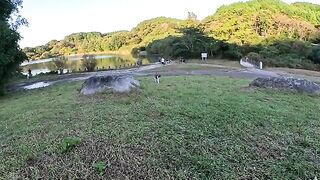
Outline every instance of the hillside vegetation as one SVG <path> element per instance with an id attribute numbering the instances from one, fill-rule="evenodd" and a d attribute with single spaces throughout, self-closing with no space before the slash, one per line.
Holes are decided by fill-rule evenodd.
<path id="1" fill-rule="evenodd" d="M 248 44 L 258 44 L 268 40 L 286 38 L 314 42 L 319 42 L 319 29 L 318 25 L 320 25 L 320 6 L 308 3 L 297 3 L 289 5 L 279 0 L 251 0 L 253 1 L 237 3 L 227 6 L 223 6 L 213 15 L 206 18 L 203 22 L 203 26 L 205 30 L 209 35 L 218 39 L 223 40 L 241 45 Z"/>
<path id="2" fill-rule="evenodd" d="M 44 45 L 33 48 L 25 48 L 24 50 L 30 59 L 47 58 L 62 55 L 96 52 L 113 52 L 127 50 L 135 54 L 140 50 L 146 50 L 152 55 L 166 56 L 175 58 L 179 57 L 190 58 L 198 57 L 201 52 L 208 52 L 210 56 L 228 58 L 232 60 L 239 60 L 241 57 L 248 56 L 255 60 L 263 61 L 266 65 L 271 66 L 291 67 L 318 70 L 320 61 L 320 41 L 320 5 L 308 3 L 295 3 L 290 5 L 278 0 L 253 0 L 246 2 L 242 2 L 220 7 L 217 12 L 201 21 L 197 20 L 196 15 L 190 12 L 187 18 L 183 20 L 161 17 L 143 21 L 130 31 L 121 31 L 103 34 L 97 32 L 79 33 L 71 34 L 60 41 L 54 40 Z"/>

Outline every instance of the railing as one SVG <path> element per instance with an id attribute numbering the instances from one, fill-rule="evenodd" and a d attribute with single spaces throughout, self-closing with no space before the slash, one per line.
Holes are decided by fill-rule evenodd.
<path id="1" fill-rule="evenodd" d="M 241 65 L 247 68 L 253 68 L 262 69 L 263 67 L 263 65 L 261 61 L 258 61 L 252 60 L 246 57 L 242 58 L 240 61 L 240 65 Z"/>

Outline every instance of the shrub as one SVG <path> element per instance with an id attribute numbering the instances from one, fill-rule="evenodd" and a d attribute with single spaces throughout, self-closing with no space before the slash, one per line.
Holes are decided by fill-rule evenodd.
<path id="1" fill-rule="evenodd" d="M 258 62 L 258 61 L 262 61 L 263 59 L 260 54 L 253 52 L 249 52 L 251 53 L 248 53 L 246 57 L 251 60 Z"/>
<path id="2" fill-rule="evenodd" d="M 60 74 L 63 74 L 63 70 L 67 67 L 67 64 L 68 58 L 64 56 L 60 56 L 60 57 L 55 58 L 54 57 L 52 61 L 55 67 Z"/>
<path id="3" fill-rule="evenodd" d="M 320 47 L 314 47 L 312 51 L 308 57 L 308 58 L 314 62 L 314 63 L 319 64 L 320 64 Z"/>
<path id="4" fill-rule="evenodd" d="M 223 51 L 223 58 L 225 58 L 233 60 L 240 60 L 242 57 L 243 56 L 238 47 L 234 45 L 228 45 L 228 47 L 226 51 Z"/>
<path id="5" fill-rule="evenodd" d="M 84 55 L 82 61 L 82 66 L 88 71 L 94 71 L 96 66 L 97 66 L 97 62 L 95 57 L 92 55 Z"/>

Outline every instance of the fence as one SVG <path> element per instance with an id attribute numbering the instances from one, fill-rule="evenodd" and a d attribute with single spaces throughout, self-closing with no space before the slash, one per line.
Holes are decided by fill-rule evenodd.
<path id="1" fill-rule="evenodd" d="M 262 69 L 263 67 L 263 65 L 261 61 L 257 61 L 250 59 L 246 57 L 244 59 L 243 57 L 240 61 L 240 64 L 245 67 L 249 68 L 253 68 Z"/>

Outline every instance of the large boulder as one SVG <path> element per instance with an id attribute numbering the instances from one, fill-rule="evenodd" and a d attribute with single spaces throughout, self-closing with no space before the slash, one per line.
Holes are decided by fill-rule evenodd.
<path id="1" fill-rule="evenodd" d="M 81 94 L 85 95 L 89 95 L 103 92 L 107 90 L 111 90 L 115 92 L 122 93 L 126 93 L 131 91 L 140 87 L 140 84 L 138 80 L 134 79 L 134 77 L 132 76 L 93 76 L 95 77 L 91 77 L 84 82 L 80 91 Z"/>
<path id="2" fill-rule="evenodd" d="M 271 77 L 267 78 L 257 78 L 249 85 L 261 88 L 269 88 L 287 90 L 294 91 L 302 93 L 306 93 L 319 95 L 320 93 L 320 85 L 308 80 L 303 79 L 299 79 L 288 77 Z"/>

